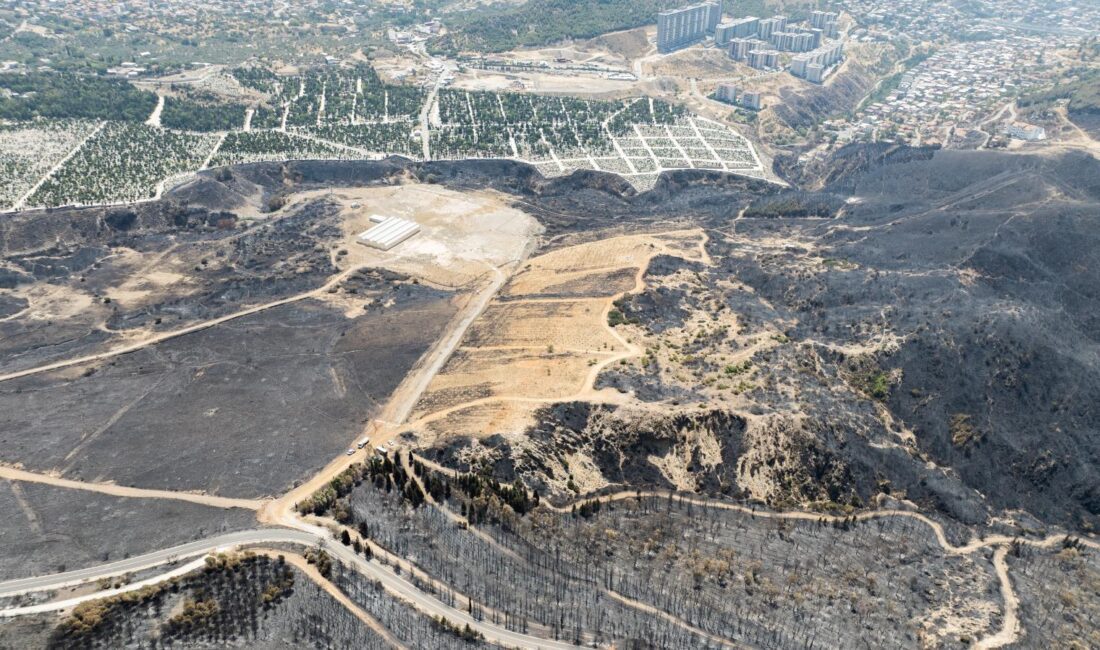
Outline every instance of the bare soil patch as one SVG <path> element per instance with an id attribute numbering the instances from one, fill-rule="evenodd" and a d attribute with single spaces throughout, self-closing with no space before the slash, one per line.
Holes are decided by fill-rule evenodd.
<path id="1" fill-rule="evenodd" d="M 485 276 L 492 268 L 504 266 L 519 259 L 541 228 L 532 217 L 507 205 L 500 196 L 491 192 L 460 192 L 429 185 L 410 184 L 389 187 L 347 188 L 307 192 L 298 196 L 301 201 L 323 198 L 338 207 L 343 233 L 335 263 L 341 268 L 364 266 L 384 268 L 438 285 L 452 287 L 465 286 Z M 374 225 L 371 215 L 396 216 L 418 223 L 421 232 L 390 251 L 380 251 L 357 243 L 357 236 Z"/>
<path id="2" fill-rule="evenodd" d="M 413 426 L 431 424 L 430 437 L 453 435 L 481 436 L 496 433 L 519 433 L 529 418 L 520 414 L 554 401 L 583 397 L 601 401 L 616 400 L 615 391 L 595 392 L 591 387 L 601 367 L 637 354 L 637 349 L 608 327 L 608 313 L 616 296 L 640 286 L 640 275 L 655 255 L 663 254 L 703 261 L 705 236 L 699 229 L 658 234 L 627 235 L 561 248 L 529 260 L 469 330 L 462 346 L 434 379 L 413 414 Z M 510 404 L 508 413 L 499 418 L 492 409 L 466 408 L 489 404 Z M 569 297 L 547 297 L 561 294 L 564 286 Z M 451 418 L 452 414 L 462 411 L 462 418 Z"/>

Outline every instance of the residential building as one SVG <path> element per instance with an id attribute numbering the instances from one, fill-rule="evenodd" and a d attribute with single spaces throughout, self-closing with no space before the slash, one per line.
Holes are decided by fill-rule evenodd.
<path id="1" fill-rule="evenodd" d="M 715 99 L 722 102 L 747 108 L 754 110 L 760 110 L 761 104 L 760 93 L 751 91 L 743 90 L 734 84 L 722 83 L 718 87 L 715 93 Z"/>
<path id="2" fill-rule="evenodd" d="M 730 41 L 729 48 L 729 56 L 734 59 L 739 61 L 743 61 L 747 60 L 750 51 L 757 49 L 761 42 L 754 39 L 746 38 L 738 38 Z"/>
<path id="3" fill-rule="evenodd" d="M 704 2 L 697 4 L 660 12 L 658 18 L 657 44 L 659 52 L 668 53 L 696 43 L 704 39 L 707 34 L 714 33 L 721 16 L 721 5 L 717 2 Z"/>
<path id="4" fill-rule="evenodd" d="M 739 88 L 733 84 L 725 83 L 720 83 L 715 94 L 715 98 L 719 101 L 732 104 L 736 103 L 739 95 Z"/>
<path id="5" fill-rule="evenodd" d="M 717 45 L 724 46 L 734 39 L 739 38 L 745 38 L 753 35 L 757 33 L 759 26 L 759 18 L 753 17 L 747 17 L 722 23 L 717 26 L 715 32 L 715 41 Z"/>
<path id="6" fill-rule="evenodd" d="M 782 31 L 779 21 L 773 18 L 760 20 L 758 23 L 757 37 L 763 40 L 770 40 L 772 34 L 778 31 Z"/>
<path id="7" fill-rule="evenodd" d="M 812 83 L 820 84 L 824 82 L 826 67 L 819 63 L 811 63 L 806 65 L 805 74 L 806 80 Z"/>
<path id="8" fill-rule="evenodd" d="M 836 41 L 814 50 L 795 55 L 791 60 L 790 71 L 792 75 L 803 78 L 814 83 L 821 83 L 835 64 L 843 59 L 843 42 Z"/>
<path id="9" fill-rule="evenodd" d="M 779 52 L 774 50 L 753 50 L 749 52 L 748 61 L 750 67 L 757 69 L 773 69 L 778 67 L 779 63 Z"/>
<path id="10" fill-rule="evenodd" d="M 810 21 L 811 26 L 815 28 L 824 29 L 827 24 L 832 23 L 837 23 L 839 16 L 836 12 L 813 11 L 811 14 Z"/>

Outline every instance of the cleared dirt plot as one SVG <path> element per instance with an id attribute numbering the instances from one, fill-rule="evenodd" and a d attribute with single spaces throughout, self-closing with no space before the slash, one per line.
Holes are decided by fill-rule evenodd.
<path id="1" fill-rule="evenodd" d="M 28 482 L 0 480 L 0 512 L 7 514 L 0 523 L 0 545 L 5 551 L 0 557 L 0 579 L 32 576 L 73 570 L 129 557 L 222 533 L 257 527 L 254 513 L 246 509 L 221 509 L 173 500 L 124 498 Z"/>
<path id="2" fill-rule="evenodd" d="M 619 80 L 596 76 L 550 74 L 522 71 L 511 71 L 503 73 L 486 70 L 468 69 L 456 79 L 453 87 L 473 91 L 504 91 L 514 89 L 518 80 L 530 91 L 550 94 L 559 93 L 573 95 L 587 95 L 603 97 L 628 94 L 635 89 L 635 82 L 628 80 Z"/>
<path id="3" fill-rule="evenodd" d="M 602 292 L 621 293 L 632 289 L 636 282 L 636 270 L 630 267 L 615 270 L 598 270 L 562 271 L 557 273 L 548 285 L 547 278 L 534 274 L 526 273 L 513 278 L 501 293 L 502 300 L 510 297 L 571 298 L 591 296 Z"/>
<path id="4" fill-rule="evenodd" d="M 572 300 L 567 299 L 533 302 L 496 303 L 487 309 L 467 334 L 464 345 L 474 348 L 522 348 L 556 350 L 566 352 L 616 352 L 622 349 L 619 341 L 604 327 L 577 327 L 582 323 L 589 322 L 603 314 L 603 306 L 600 300 Z"/>
<path id="5" fill-rule="evenodd" d="M 0 384 L 0 460 L 38 471 L 56 471 L 68 478 L 179 490 L 199 490 L 222 495 L 258 497 L 283 491 L 342 451 L 442 331 L 456 311 L 450 293 L 403 283 L 351 320 L 343 311 L 311 299 L 282 306 L 179 337 L 107 361 L 16 379 Z"/>
<path id="6" fill-rule="evenodd" d="M 572 352 L 557 353 L 532 350 L 463 349 L 456 352 L 445 368 L 445 372 L 433 381 L 429 392 L 422 403 L 422 407 L 431 407 L 433 411 L 460 406 L 472 401 L 491 398 L 526 400 L 530 401 L 564 399 L 581 389 L 589 373 L 590 366 L 588 358 Z M 432 413 L 429 418 L 439 414 Z"/>
<path id="7" fill-rule="evenodd" d="M 502 196 L 489 192 L 460 192 L 427 185 L 403 185 L 391 187 L 345 188 L 301 194 L 304 199 L 322 196 L 340 207 L 344 249 L 348 252 L 338 262 L 343 266 L 367 265 L 409 275 L 439 286 L 459 287 L 490 277 L 496 268 L 506 266 L 520 260 L 541 228 L 531 216 L 508 206 Z M 422 230 L 416 235 L 390 251 L 381 251 L 357 243 L 358 235 L 375 225 L 370 219 L 374 215 L 399 217 L 416 223 Z"/>
<path id="8" fill-rule="evenodd" d="M 646 265 L 653 256 L 664 252 L 664 248 L 674 246 L 682 248 L 685 237 L 694 242 L 696 250 L 689 255 L 687 259 L 699 260 L 701 253 L 701 236 L 698 230 L 656 235 L 635 235 L 612 238 L 559 249 L 529 260 L 511 280 L 504 293 L 511 298 L 523 295 L 534 297 L 559 284 L 563 276 L 572 279 L 571 275 L 586 276 L 593 282 L 600 273 L 621 277 L 622 269 L 634 269 L 635 273 Z M 589 295 L 595 297 L 608 294 L 607 290 L 598 290 Z"/>
<path id="9" fill-rule="evenodd" d="M 636 348 L 608 327 L 608 313 L 615 297 L 639 287 L 641 273 L 655 255 L 670 255 L 706 262 L 703 232 L 693 230 L 666 233 L 623 236 L 557 249 L 529 260 L 470 328 L 462 344 L 428 388 L 414 412 L 414 424 L 430 425 L 424 436 L 436 439 L 450 435 L 481 435 L 521 431 L 520 427 L 505 431 L 501 425 L 515 426 L 529 420 L 517 410 L 500 417 L 489 410 L 465 408 L 486 403 L 520 403 L 532 410 L 550 401 L 582 397 L 602 401 L 621 401 L 621 394 L 614 391 L 596 392 L 591 388 L 598 371 L 610 363 L 637 354 Z M 460 419 L 451 416 L 462 411 Z"/>
<path id="10" fill-rule="evenodd" d="M 526 430 L 536 424 L 537 410 L 530 407 L 538 405 L 528 401 L 488 401 L 470 403 L 450 409 L 434 411 L 430 417 L 420 423 L 421 427 L 420 439 L 430 444 L 434 441 L 445 442 L 461 432 L 480 432 L 484 435 L 488 435 Z M 443 392 L 432 396 L 445 399 Z"/>

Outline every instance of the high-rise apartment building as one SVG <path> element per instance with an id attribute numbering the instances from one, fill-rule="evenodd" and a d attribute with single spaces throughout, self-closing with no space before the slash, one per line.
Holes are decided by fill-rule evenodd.
<path id="1" fill-rule="evenodd" d="M 757 33 L 759 24 L 759 18 L 753 17 L 747 17 L 722 23 L 716 27 L 715 36 L 715 41 L 717 45 L 724 46 L 736 38 L 743 38 L 751 36 Z"/>
<path id="2" fill-rule="evenodd" d="M 810 22 L 811 26 L 815 28 L 824 29 L 825 25 L 829 23 L 836 23 L 839 17 L 837 13 L 820 11 L 814 11 L 811 13 Z"/>
<path id="3" fill-rule="evenodd" d="M 658 16 L 657 44 L 659 52 L 668 53 L 701 41 L 707 34 L 714 33 L 721 16 L 721 5 L 717 2 L 704 2 L 702 3 L 660 12 Z"/>
<path id="4" fill-rule="evenodd" d="M 773 69 L 778 67 L 779 63 L 779 52 L 774 50 L 753 50 L 749 52 L 748 62 L 751 68 L 758 69 Z"/>
<path id="5" fill-rule="evenodd" d="M 737 38 L 730 41 L 729 48 L 729 56 L 734 59 L 739 61 L 743 61 L 747 59 L 750 51 L 757 48 L 760 44 L 760 41 L 748 38 Z"/>
<path id="6" fill-rule="evenodd" d="M 805 53 L 795 55 L 791 60 L 790 71 L 792 75 L 803 78 L 813 83 L 822 83 L 827 73 L 836 63 L 840 62 L 843 56 L 843 46 L 841 42 L 835 42 Z"/>
<path id="7" fill-rule="evenodd" d="M 739 89 L 736 85 L 727 83 L 720 83 L 715 94 L 716 99 L 723 102 L 733 104 L 737 101 L 739 93 Z"/>
<path id="8" fill-rule="evenodd" d="M 812 28 L 819 29 L 829 38 L 837 38 L 839 33 L 838 26 L 839 15 L 834 12 L 813 11 L 809 20 Z"/>

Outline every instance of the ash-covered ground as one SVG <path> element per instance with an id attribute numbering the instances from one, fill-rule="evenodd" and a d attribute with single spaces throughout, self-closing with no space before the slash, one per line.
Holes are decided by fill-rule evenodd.
<path id="1" fill-rule="evenodd" d="M 615 176 L 586 172 L 548 181 L 524 165 L 498 161 L 415 163 L 394 159 L 377 163 L 317 162 L 245 165 L 229 175 L 210 174 L 156 203 L 139 205 L 123 236 L 107 210 L 54 211 L 39 225 L 4 229 L 6 263 L 26 274 L 31 265 L 12 256 L 59 240 L 82 250 L 120 237 L 145 239 L 158 237 L 233 238 L 233 249 L 258 236 L 265 242 L 250 248 L 284 256 L 286 245 L 301 249 L 303 276 L 325 270 L 329 252 L 317 253 L 285 233 L 325 232 L 324 202 L 299 209 L 274 224 L 225 236 L 210 215 L 325 185 L 363 186 L 418 181 L 459 189 L 494 189 L 512 197 L 514 205 L 537 216 L 547 229 L 542 250 L 626 232 L 704 226 L 714 265 L 683 270 L 652 268 L 645 293 L 626 297 L 627 327 L 654 340 L 669 326 L 686 336 L 682 320 L 720 308 L 732 316 L 735 332 L 707 331 L 696 347 L 744 353 L 750 336 L 783 336 L 784 343 L 751 351 L 752 378 L 737 374 L 724 381 L 737 398 L 719 400 L 732 418 L 763 418 L 797 434 L 787 473 L 829 485 L 826 497 L 850 496 L 865 504 L 888 485 L 972 524 L 1000 511 L 1022 509 L 1041 520 L 1087 531 L 1100 511 L 1095 400 L 1100 389 L 1094 218 L 1100 199 L 1100 167 L 1092 157 L 941 151 L 875 146 L 843 149 L 828 165 L 799 169 L 782 160 L 776 165 L 802 190 L 712 173 L 668 173 L 651 192 L 638 194 Z M 600 384 L 634 391 L 640 402 L 661 404 L 672 418 L 693 418 L 717 405 L 714 391 L 700 391 L 710 373 L 724 371 L 720 359 L 689 359 L 681 379 L 633 364 L 606 370 Z M 4 383 L 2 396 L 19 416 L 3 428 L 12 461 L 53 468 L 77 443 L 37 449 L 18 431 L 80 436 L 33 415 L 26 392 L 49 389 L 50 374 Z M 90 393 L 171 359 L 173 343 L 132 357 L 84 377 L 66 377 L 57 389 Z M 324 321 L 324 310 L 308 303 L 256 318 L 257 332 L 273 326 L 292 348 L 315 335 L 286 324 Z M 156 476 L 159 484 L 225 490 L 217 471 L 192 481 L 134 467 L 119 480 Z M 263 358 L 258 339 L 240 327 L 225 328 L 236 363 Z M 733 444 L 723 463 L 730 476 L 700 481 L 699 489 L 753 494 L 731 467 L 739 454 Z M 263 463 L 292 454 L 270 443 L 249 455 L 258 438 L 235 435 L 228 448 Z M 94 439 L 68 461 L 83 479 L 105 476 Z M 160 401 L 157 423 L 196 413 L 185 392 Z M 650 469 L 609 478 L 609 483 L 662 485 Z M 87 347 L 83 339 L 105 336 L 93 329 L 63 336 L 63 346 Z M 127 402 L 121 397 L 110 404 L 79 400 L 108 418 Z M 48 359 L 37 342 L 13 351 L 12 358 Z M 233 402 L 272 381 L 249 375 Z M 301 286 L 267 279 L 268 296 L 285 295 Z M 781 495 L 795 501 L 821 499 L 821 494 L 794 488 Z M 259 479 L 236 493 L 257 494 L 280 487 Z M 166 392 L 194 381 L 160 374 Z M 319 378 L 333 366 L 331 358 L 301 376 Z M 186 451 L 159 441 L 146 446 L 153 461 L 164 443 L 177 455 Z M 216 381 L 199 379 L 200 391 L 215 392 Z M 289 376 L 279 360 L 270 377 Z M 25 320 L 16 317 L 2 325 L 17 329 Z M 391 382 L 402 372 L 400 365 L 386 371 Z M 184 377 L 203 363 L 183 364 Z M 136 388 L 116 390 L 132 400 Z M 364 413 L 334 416 L 350 422 Z M 191 302 L 208 305 L 201 292 Z M 367 390 L 369 400 L 387 391 Z M 802 399 L 781 398 L 795 390 Z"/>
<path id="2" fill-rule="evenodd" d="M 127 208 L 61 210 L 10 216 L 0 231 L 5 304 L 13 305 L 0 323 L 0 413 L 1 462 L 74 479 L 253 498 L 279 494 L 317 470 L 351 443 L 456 313 L 460 291 L 434 289 L 383 268 L 358 268 L 341 265 L 348 252 L 339 206 L 323 197 L 258 206 L 224 202 L 216 209 L 172 197 Z"/>
<path id="3" fill-rule="evenodd" d="M 760 497 L 777 505 L 831 501 L 863 505 L 891 491 L 972 525 L 1013 510 L 1024 528 L 1039 521 L 1088 532 L 1100 522 L 1096 399 L 1100 394 L 1096 216 L 1100 201 L 1100 162 L 1081 154 L 1051 156 L 855 147 L 841 152 L 820 178 L 807 169 L 791 179 L 818 190 L 777 190 L 708 177 L 668 177 L 653 192 L 635 197 L 603 185 L 562 193 L 561 184 L 584 182 L 578 177 L 519 193 L 517 199 L 540 214 L 559 214 L 551 224 L 551 246 L 621 231 L 627 214 L 636 229 L 699 223 L 708 229 L 712 266 L 664 269 L 656 259 L 646 291 L 623 299 L 624 331 L 635 334 L 649 346 L 645 361 L 605 370 L 600 382 L 632 391 L 641 401 L 658 405 L 663 416 L 639 418 L 602 418 L 594 429 L 585 417 L 561 420 L 552 408 L 525 444 L 503 444 L 483 455 L 509 480 L 515 474 L 544 486 L 565 484 L 564 465 L 550 459 L 586 444 L 611 472 L 601 478 L 608 484 L 682 487 L 683 472 L 661 471 L 647 458 L 684 442 L 686 432 L 720 404 L 718 422 L 754 421 L 757 434 L 747 447 L 738 426 L 702 427 L 723 441 L 719 462 L 683 462 L 695 489 Z M 597 212 L 575 207 L 596 194 L 611 195 Z M 752 365 L 730 369 L 721 357 Z M 462 457 L 453 448 L 438 455 L 443 459 Z"/>
<path id="4" fill-rule="evenodd" d="M 0 579 L 11 579 L 74 570 L 105 563 L 229 532 L 258 527 L 253 511 L 237 508 L 223 509 L 176 501 L 117 497 L 28 482 L 0 481 L 0 504 L 7 515 L 0 530 Z"/>
<path id="5" fill-rule="evenodd" d="M 6 450 L 2 459 L 38 471 L 58 470 L 66 478 L 162 489 L 200 490 L 219 495 L 252 498 L 282 493 L 297 479 L 304 479 L 346 448 L 435 338 L 434 334 L 454 314 L 447 293 L 408 284 L 392 292 L 392 305 L 349 318 L 341 311 L 311 299 L 278 307 L 163 342 L 110 360 L 14 379 L 0 384 L 0 439 Z"/>
<path id="6" fill-rule="evenodd" d="M 495 189 L 547 227 L 540 252 L 621 234 L 701 227 L 707 235 L 705 263 L 658 255 L 645 273 L 645 288 L 617 301 L 608 323 L 644 352 L 602 371 L 596 385 L 631 397 L 604 405 L 571 401 L 544 405 L 534 426 L 522 432 L 473 431 L 418 451 L 439 463 L 525 488 L 559 504 L 593 493 L 651 488 L 701 494 L 772 508 L 851 514 L 883 508 L 917 508 L 943 524 L 952 544 L 992 532 L 1029 539 L 1064 530 L 1087 535 L 1100 523 L 1100 438 L 1096 408 L 1100 394 L 1099 162 L 1089 156 L 959 152 L 872 146 L 844 148 L 828 163 L 808 168 L 777 161 L 791 189 L 714 173 L 670 173 L 641 195 L 613 175 L 585 172 L 547 181 L 527 166 L 499 161 L 257 164 L 205 176 L 158 202 L 137 206 L 124 236 L 108 210 L 59 210 L 44 216 L 41 229 L 24 219 L 0 230 L 5 253 L 0 306 L 7 373 L 119 344 L 130 326 L 155 333 L 170 313 L 182 324 L 224 313 L 200 257 L 188 260 L 187 293 L 157 303 L 72 286 L 78 268 L 93 288 L 112 267 L 113 238 L 126 237 L 126 248 L 168 246 L 183 237 L 214 242 L 228 255 L 236 236 L 276 237 L 261 277 L 289 255 L 299 271 L 262 282 L 265 300 L 316 288 L 333 271 L 324 200 L 285 211 L 281 197 L 315 188 L 423 182 L 460 190 Z M 370 530 L 375 539 L 513 617 L 508 625 L 546 624 L 564 637 L 701 644 L 699 634 L 607 601 L 607 588 L 683 617 L 710 633 L 763 647 L 855 645 L 849 631 L 871 626 L 870 638 L 902 647 L 969 643 L 998 629 L 1005 613 L 990 548 L 948 557 L 922 524 L 890 520 L 835 530 L 819 522 L 779 526 L 740 515 L 713 516 L 647 501 L 564 515 L 507 502 L 515 491 L 437 500 L 483 527 L 513 556 L 475 536 L 464 537 L 438 506 L 406 504 L 389 479 L 349 495 L 336 510 L 363 520 L 375 515 L 393 525 Z M 350 317 L 341 305 L 312 297 L 100 362 L 0 382 L 0 460 L 79 478 L 249 497 L 273 493 L 335 455 L 436 335 L 423 329 L 424 309 L 446 321 L 451 296 L 395 277 L 363 280 L 394 299 Z M 1006 560 L 1018 579 L 1024 640 L 1096 639 L 1090 603 L 1096 599 L 1093 550 L 1014 547 Z M 251 230 L 208 217 L 260 201 L 309 241 L 303 248 L 275 224 Z M 69 294 L 25 291 L 34 282 L 98 298 L 64 319 L 26 319 L 21 313 Z M 372 588 L 338 572 L 340 587 L 372 603 Z M 207 256 L 217 273 L 237 273 L 242 265 Z M 366 358 L 354 332 L 385 352 Z M 378 331 L 395 331 L 408 338 L 378 344 Z M 1067 574 L 1080 577 L 1060 591 L 1047 587 Z M 466 567 L 488 561 L 494 570 L 471 576 Z M 179 224 L 166 215 L 180 211 L 202 217 Z M 428 631 L 410 628 L 411 641 L 425 641 Z"/>

